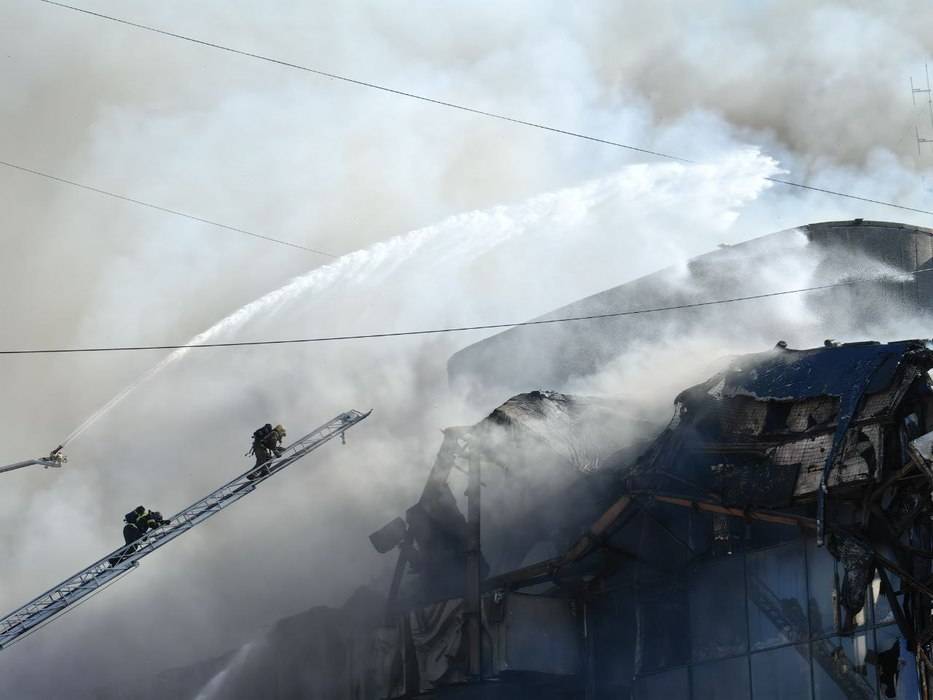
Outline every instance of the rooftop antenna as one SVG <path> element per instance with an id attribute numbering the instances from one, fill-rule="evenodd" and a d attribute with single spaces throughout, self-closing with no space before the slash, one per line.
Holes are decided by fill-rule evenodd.
<path id="1" fill-rule="evenodd" d="M 925 70 L 926 88 L 916 88 L 911 75 L 910 82 L 911 92 L 913 104 L 916 105 L 916 100 L 917 94 L 926 94 L 931 126 L 933 126 L 933 90 L 931 86 L 928 64 L 925 64 Z M 918 150 L 918 155 L 921 153 L 921 143 L 933 143 L 933 139 L 921 138 L 919 134 L 919 128 L 915 126 L 915 130 Z"/>
<path id="2" fill-rule="evenodd" d="M 929 139 L 920 137 L 919 132 L 919 128 L 915 127 L 916 136 L 918 151 L 918 155 L 922 154 L 921 153 L 920 148 L 921 148 L 921 144 L 926 143 L 933 143 L 933 139 Z"/>

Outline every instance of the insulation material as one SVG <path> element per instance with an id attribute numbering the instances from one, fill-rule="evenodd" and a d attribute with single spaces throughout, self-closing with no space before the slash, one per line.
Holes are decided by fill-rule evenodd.
<path id="1" fill-rule="evenodd" d="M 843 565 L 842 587 L 840 593 L 840 601 L 848 614 L 849 620 L 843 622 L 843 628 L 848 629 L 850 624 L 854 624 L 853 618 L 864 608 L 867 587 L 872 578 L 874 570 L 873 550 L 871 546 L 854 537 L 848 536 L 830 536 L 828 543 L 828 547 L 833 556 Z"/>
<path id="2" fill-rule="evenodd" d="M 882 452 L 881 435 L 881 426 L 874 423 L 849 432 L 838 462 L 829 474 L 827 485 L 830 490 L 839 486 L 868 481 L 873 477 L 878 458 Z M 779 464 L 801 464 L 795 495 L 800 496 L 814 493 L 818 489 L 827 454 L 833 443 L 833 434 L 826 433 L 809 438 L 781 445 L 772 451 L 772 459 Z"/>
<path id="3" fill-rule="evenodd" d="M 462 652 L 463 634 L 463 599 L 456 599 L 433 604 L 409 613 L 412 639 L 417 656 L 421 690 L 428 690 L 445 682 L 455 682 L 463 678 L 464 665 Z"/>
<path id="4" fill-rule="evenodd" d="M 711 466 L 713 477 L 713 490 L 721 499 L 724 505 L 743 507 L 748 506 L 759 506 L 774 507 L 787 505 L 795 493 L 795 487 L 798 481 L 799 464 L 794 462 L 787 464 L 781 464 L 765 459 L 754 460 L 753 459 L 721 461 Z"/>
<path id="5" fill-rule="evenodd" d="M 764 429 L 767 416 L 767 404 L 748 397 L 737 397 L 724 405 L 719 413 L 719 419 L 721 430 L 725 433 L 754 436 L 760 435 Z"/>
<path id="6" fill-rule="evenodd" d="M 862 406 L 856 415 L 859 420 L 876 420 L 887 417 L 902 398 L 913 382 L 921 373 L 920 369 L 912 365 L 905 368 L 900 381 L 894 383 L 885 390 L 865 397 Z"/>
<path id="7" fill-rule="evenodd" d="M 789 411 L 786 423 L 787 430 L 796 433 L 800 433 L 819 427 L 829 427 L 834 425 L 839 409 L 839 400 L 834 397 L 819 397 L 795 402 Z"/>
<path id="8" fill-rule="evenodd" d="M 396 671 L 391 697 L 401 697 L 432 690 L 442 685 L 466 681 L 466 661 L 465 638 L 463 632 L 463 599 L 452 599 L 421 607 L 406 613 L 397 626 L 400 653 L 399 667 L 406 670 Z"/>

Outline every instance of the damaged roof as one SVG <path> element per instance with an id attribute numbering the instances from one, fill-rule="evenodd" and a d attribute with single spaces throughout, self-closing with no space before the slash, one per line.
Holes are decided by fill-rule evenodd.
<path id="1" fill-rule="evenodd" d="M 483 570 L 495 575 L 548 556 L 570 545 L 593 515 L 606 507 L 612 495 L 612 484 L 618 484 L 617 455 L 625 454 L 624 464 L 634 459 L 654 432 L 631 406 L 621 401 L 569 395 L 550 391 L 533 391 L 514 396 L 473 426 L 448 428 L 419 501 L 404 513 L 408 533 L 419 554 L 419 571 L 414 592 L 403 589 L 401 594 L 436 601 L 462 585 L 460 570 L 466 546 L 465 492 L 469 462 L 475 459 L 482 471 Z M 387 551 L 400 536 L 391 525 L 373 535 L 380 551 Z"/>
<path id="2" fill-rule="evenodd" d="M 877 480 L 888 442 L 895 438 L 887 427 L 909 394 L 915 401 L 930 394 L 929 370 L 933 367 L 933 345 L 927 340 L 909 340 L 886 343 L 829 344 L 820 348 L 792 350 L 780 343 L 773 350 L 735 358 L 726 369 L 702 384 L 687 389 L 677 397 L 678 416 L 630 472 L 630 485 L 641 490 L 675 490 L 718 495 L 726 504 L 787 507 L 795 498 L 817 495 L 833 489 L 859 486 Z"/>
<path id="3" fill-rule="evenodd" d="M 628 426 L 645 423 L 633 410 L 622 401 L 570 395 L 554 391 L 539 390 L 516 395 L 498 407 L 485 419 L 467 431 L 476 436 L 480 445 L 491 443 L 501 450 L 500 440 L 490 439 L 490 433 L 495 434 L 504 428 L 512 440 L 532 441 L 558 455 L 577 472 L 590 472 L 598 469 L 605 458 L 628 444 L 627 435 L 634 431 L 619 428 L 623 424 Z M 485 456 L 495 458 L 494 450 L 486 448 Z"/>
<path id="4" fill-rule="evenodd" d="M 897 370 L 905 360 L 925 353 L 929 355 L 933 347 L 928 340 L 907 340 L 883 344 L 875 342 L 851 343 L 800 350 L 795 350 L 779 346 L 767 352 L 748 355 L 734 361 L 720 379 L 719 386 L 715 387 L 718 394 L 725 397 L 745 396 L 759 400 L 791 401 L 824 396 L 842 397 L 852 393 L 853 388 L 862 388 L 861 393 L 871 394 L 886 390 L 893 381 Z"/>

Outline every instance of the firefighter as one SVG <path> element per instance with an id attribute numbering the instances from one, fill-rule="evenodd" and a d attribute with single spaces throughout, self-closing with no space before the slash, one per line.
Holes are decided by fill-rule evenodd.
<path id="1" fill-rule="evenodd" d="M 254 454 L 256 459 L 255 470 L 247 476 L 251 480 L 264 476 L 269 473 L 268 468 L 260 468 L 274 456 L 279 457 L 283 451 L 281 444 L 287 434 L 284 428 L 280 423 L 274 427 L 267 423 L 253 433 L 253 441 L 251 450 L 248 454 Z"/>
<path id="2" fill-rule="evenodd" d="M 124 560 L 138 549 L 137 541 L 143 537 L 146 532 L 154 530 L 163 525 L 167 525 L 170 521 L 163 518 L 161 513 L 157 511 L 151 511 L 143 506 L 139 506 L 124 516 L 124 524 L 123 533 L 126 545 L 120 555 L 109 560 L 111 566 Z"/>

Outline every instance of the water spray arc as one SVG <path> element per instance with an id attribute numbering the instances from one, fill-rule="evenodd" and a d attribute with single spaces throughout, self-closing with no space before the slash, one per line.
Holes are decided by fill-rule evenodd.
<path id="1" fill-rule="evenodd" d="M 189 340 L 185 345 L 199 345 L 209 343 L 219 336 L 236 332 L 256 317 L 273 312 L 304 294 L 319 294 L 342 285 L 346 288 L 359 287 L 378 277 L 388 275 L 421 257 L 430 257 L 462 265 L 472 261 L 513 237 L 522 234 L 547 214 L 548 208 L 563 198 L 574 199 L 576 193 L 586 194 L 595 184 L 591 183 L 579 188 L 536 196 L 524 204 L 505 206 L 453 216 L 435 225 L 412 231 L 366 249 L 347 254 L 327 265 L 316 268 L 291 280 L 282 286 L 246 304 Z M 172 352 L 120 391 L 90 415 L 61 442 L 60 450 L 72 443 L 143 385 L 188 354 L 191 348 L 181 348 Z M 462 228 L 487 221 L 501 224 L 464 239 L 460 236 Z M 610 191 L 613 177 L 597 183 Z M 608 190 L 595 199 L 606 199 Z"/>
<path id="2" fill-rule="evenodd" d="M 225 336 L 234 335 L 255 319 L 276 313 L 308 295 L 316 299 L 346 295 L 360 297 L 383 293 L 386 283 L 405 285 L 409 279 L 419 279 L 428 268 L 436 278 L 457 278 L 483 258 L 525 239 L 542 237 L 541 224 L 549 224 L 547 236 L 559 236 L 562 227 L 551 233 L 554 221 L 579 232 L 579 222 L 632 189 L 696 176 L 709 177 L 691 166 L 665 165 L 646 169 L 641 166 L 629 166 L 609 175 L 556 191 L 539 194 L 521 202 L 453 215 L 435 224 L 405 233 L 365 249 L 344 255 L 329 264 L 313 269 L 239 308 L 189 340 L 185 345 L 196 346 L 211 343 Z M 77 440 L 137 390 L 186 356 L 191 348 L 180 348 L 173 351 L 118 392 L 92 413 L 61 441 L 57 454 Z M 732 193 L 729 206 L 733 206 L 735 197 L 752 199 L 769 186 L 763 177 L 774 172 L 775 163 L 755 153 L 745 151 L 723 163 L 724 172 L 734 170 L 754 180 L 755 186 Z M 525 316 L 534 316 L 540 309 L 533 307 L 517 311 Z M 541 301 L 545 308 L 562 301 Z M 557 241 L 535 241 L 547 245 Z"/>

